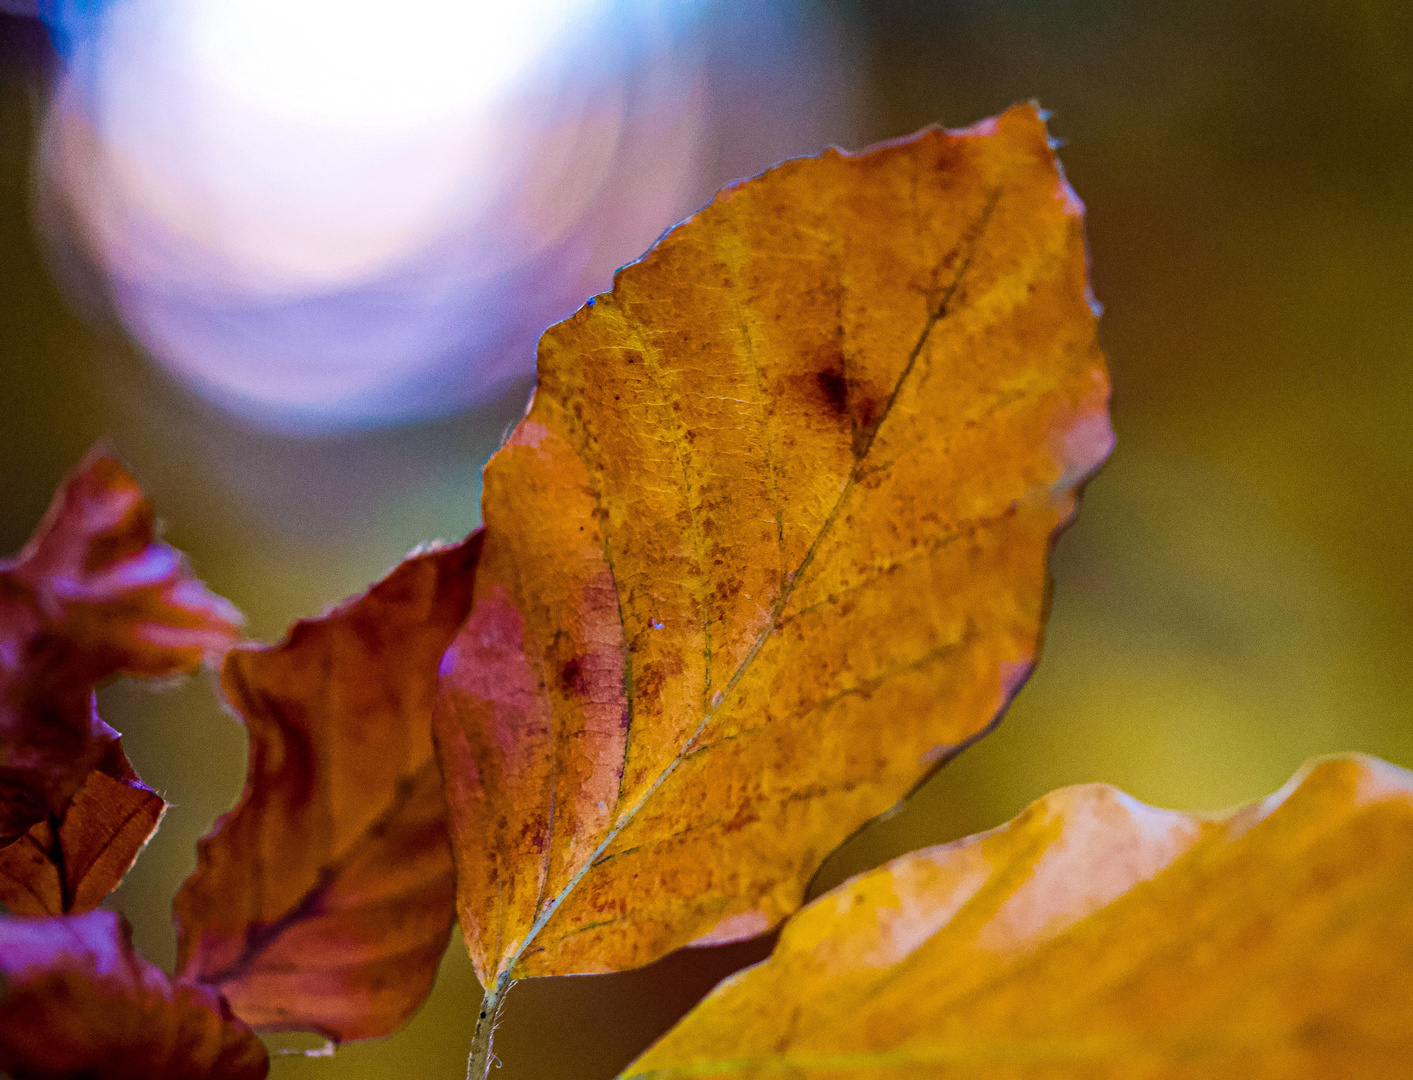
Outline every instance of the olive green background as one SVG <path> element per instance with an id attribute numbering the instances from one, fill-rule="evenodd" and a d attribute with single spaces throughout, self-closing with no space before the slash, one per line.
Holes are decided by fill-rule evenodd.
<path id="1" fill-rule="evenodd" d="M 932 779 L 902 812 L 863 831 L 823 869 L 817 888 L 904 851 L 996 825 L 1057 785 L 1104 779 L 1158 805 L 1216 810 L 1272 791 L 1311 755 L 1356 748 L 1413 767 L 1413 72 L 1413 4 L 1360 0 L 1206 3 L 1104 2 L 874 3 L 834 6 L 864 56 L 863 141 L 903 134 L 933 120 L 957 127 L 1030 97 L 1051 108 L 1071 181 L 1088 204 L 1095 290 L 1106 306 L 1102 335 L 1113 370 L 1118 448 L 1056 552 L 1054 605 L 1044 663 L 998 730 Z M 56 482 L 98 436 L 111 436 L 155 499 L 171 541 L 188 552 L 201 576 L 247 612 L 252 635 L 274 640 L 289 622 L 363 587 L 419 540 L 460 536 L 478 520 L 479 467 L 523 406 L 525 388 L 471 415 L 358 437 L 304 441 L 243 430 L 153 374 L 91 298 L 80 313 L 64 296 L 92 296 L 81 266 L 43 247 L 30 169 L 35 128 L 53 59 L 34 24 L 0 15 L 0 552 L 16 551 L 42 512 Z M 102 707 L 143 776 L 174 803 L 160 833 L 111 903 L 132 918 L 141 947 L 162 964 L 174 956 L 167 901 L 194 863 L 193 842 L 240 791 L 243 736 L 199 679 L 161 691 L 119 684 L 102 692 Z M 725 971 L 763 954 L 763 944 L 681 953 L 639 974 L 533 982 L 512 991 L 498 1043 L 505 1078 L 610 1077 Z M 387 1041 L 345 1047 L 331 1060 L 279 1057 L 275 1077 L 461 1076 L 478 992 L 465 957 L 454 944 L 432 999 L 407 1029 Z"/>

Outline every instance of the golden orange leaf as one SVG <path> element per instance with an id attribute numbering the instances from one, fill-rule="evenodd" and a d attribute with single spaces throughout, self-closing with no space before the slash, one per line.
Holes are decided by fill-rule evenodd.
<path id="1" fill-rule="evenodd" d="M 233 1017 L 220 997 L 206 988 L 173 984 L 165 974 L 133 950 L 130 928 L 112 912 L 96 911 L 85 915 L 38 919 L 0 919 L 0 1072 L 21 1080 L 261 1080 L 268 1074 L 268 1053 L 249 1027 Z"/>
<path id="2" fill-rule="evenodd" d="M 321 619 L 298 622 L 280 646 L 234 650 L 226 660 L 221 684 L 249 727 L 251 745 L 247 785 L 240 802 L 200 844 L 198 867 L 173 904 L 180 931 L 178 974 L 221 990 L 239 1016 L 262 1030 L 314 1030 L 336 1041 L 388 1034 L 416 1010 L 430 989 L 454 919 L 453 868 L 447 835 L 446 806 L 431 737 L 431 716 L 439 659 L 468 612 L 480 533 L 458 545 L 411 556 L 363 595 Z"/>
<path id="3" fill-rule="evenodd" d="M 1217 821 L 1149 807 L 1104 784 L 1061 789 L 997 830 L 907 856 L 846 882 L 791 918 L 769 960 L 724 982 L 622 1076 L 639 1080 L 699 1077 L 898 1078 L 1306 1078 L 1407 1076 L 1413 1044 L 1413 775 L 1373 758 L 1352 756 L 1310 764 L 1278 794 Z"/>
<path id="4" fill-rule="evenodd" d="M 832 150 L 731 187 L 617 277 L 615 288 L 543 336 L 534 405 L 484 473 L 486 538 L 471 616 L 446 658 L 434 725 L 448 786 L 463 933 L 491 999 L 514 977 L 627 969 L 682 945 L 752 937 L 794 910 L 824 856 L 989 726 L 1033 665 L 1046 609 L 1048 546 L 1074 509 L 1077 486 L 1108 453 L 1107 384 L 1087 282 L 1081 206 L 1061 176 L 1037 110 L 1023 105 L 965 132 L 932 131 L 855 156 Z"/>
<path id="5" fill-rule="evenodd" d="M 117 733 L 97 716 L 94 685 L 117 674 L 152 678 L 190 670 L 222 654 L 238 636 L 241 618 L 232 606 L 202 587 L 179 552 L 156 539 L 152 506 L 117 460 L 99 446 L 64 482 L 31 541 L 15 559 L 0 561 L 0 845 L 0 902 L 26 914 L 82 911 L 96 906 L 118 883 L 155 828 L 166 804 L 139 780 L 122 751 Z"/>

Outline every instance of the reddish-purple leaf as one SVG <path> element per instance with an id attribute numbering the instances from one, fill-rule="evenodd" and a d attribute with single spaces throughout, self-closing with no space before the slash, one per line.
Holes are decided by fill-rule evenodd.
<path id="1" fill-rule="evenodd" d="M 0 561 L 0 845 L 0 900 L 18 911 L 54 913 L 93 907 L 116 885 L 158 823 L 164 804 L 137 777 L 120 749 L 118 734 L 97 716 L 94 685 L 116 674 L 157 678 L 192 669 L 224 652 L 237 637 L 241 619 L 233 607 L 201 586 L 179 552 L 155 539 L 153 511 L 134 480 L 108 452 L 96 448 L 64 483 L 31 541 L 15 559 Z"/>
<path id="2" fill-rule="evenodd" d="M 133 949 L 128 925 L 112 912 L 98 911 L 79 916 L 0 920 L 0 1071 L 22 1080 L 260 1080 L 268 1074 L 268 1053 L 249 1027 L 234 1017 L 218 995 L 204 987 L 176 984 Z"/>

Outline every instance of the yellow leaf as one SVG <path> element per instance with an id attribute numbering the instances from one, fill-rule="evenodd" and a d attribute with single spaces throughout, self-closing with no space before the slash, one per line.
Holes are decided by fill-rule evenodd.
<path id="1" fill-rule="evenodd" d="M 479 974 L 494 996 L 514 977 L 627 969 L 691 942 L 721 942 L 759 934 L 798 907 L 811 874 L 831 850 L 989 726 L 1033 665 L 1046 607 L 1048 545 L 1073 511 L 1076 487 L 1108 453 L 1107 384 L 1088 290 L 1081 207 L 1059 172 L 1038 112 L 1024 105 L 964 132 L 932 131 L 855 156 L 831 150 L 730 188 L 616 278 L 615 288 L 543 336 L 534 405 L 484 473 L 485 542 L 472 615 L 445 658 L 434 725 L 449 794 L 462 926 Z"/>
<path id="2" fill-rule="evenodd" d="M 1409 1075 L 1413 1045 L 1413 775 L 1370 757 L 1351 756 L 1310 764 L 1277 794 L 1217 822 L 1146 806 L 1104 784 L 1053 792 L 1000 829 L 907 856 L 846 882 L 792 917 L 769 960 L 724 982 L 622 1076 L 641 1080 L 697 1077 L 886 1078 L 1263 1078 L 1389 1077 Z"/>

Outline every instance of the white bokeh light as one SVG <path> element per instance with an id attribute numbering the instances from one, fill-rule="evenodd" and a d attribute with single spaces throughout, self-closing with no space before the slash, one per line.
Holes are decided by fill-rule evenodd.
<path id="1" fill-rule="evenodd" d="M 337 126 L 402 128 L 442 120 L 488 105 L 526 73 L 544 65 L 548 54 L 585 31 L 601 0 L 404 0 L 393 6 L 382 0 L 188 0 L 179 11 L 191 60 L 213 84 L 276 115 Z"/>
<path id="2" fill-rule="evenodd" d="M 758 51 L 778 85 L 808 65 L 810 41 L 777 16 L 797 6 L 784 0 L 740 7 L 685 0 L 413 0 L 397 5 L 355 0 L 117 0 L 75 34 L 46 124 L 42 166 L 65 201 L 64 228 L 103 274 L 115 311 L 147 353 L 200 394 L 257 423 L 297 431 L 325 431 L 402 421 L 453 410 L 526 378 L 542 327 L 568 314 L 729 175 L 710 177 L 715 94 L 724 85 L 755 110 L 747 169 L 757 169 L 791 150 L 776 136 L 817 106 L 808 93 L 758 100 L 748 84 L 761 76 L 712 61 L 701 32 L 707 12 Z"/>

